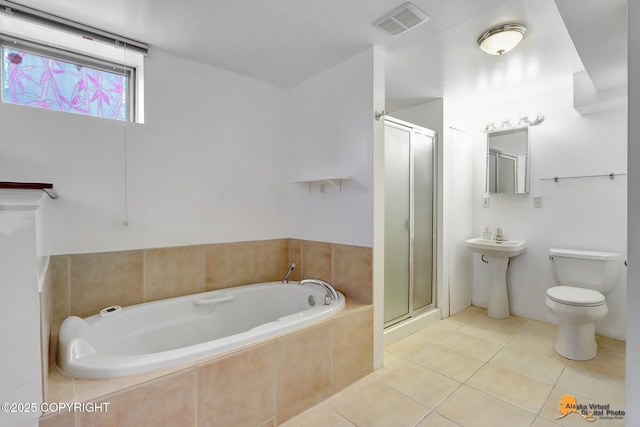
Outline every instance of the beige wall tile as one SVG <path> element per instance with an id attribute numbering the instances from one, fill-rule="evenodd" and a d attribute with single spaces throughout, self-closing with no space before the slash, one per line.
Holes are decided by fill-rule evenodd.
<path id="1" fill-rule="evenodd" d="M 204 266 L 204 246 L 186 246 L 145 250 L 144 258 L 144 302 L 191 294 L 205 291 Z"/>
<path id="2" fill-rule="evenodd" d="M 143 251 L 120 251 L 102 253 L 70 255 L 70 314 L 82 317 L 96 314 L 103 308 L 113 305 L 127 306 L 143 302 Z"/>
<path id="3" fill-rule="evenodd" d="M 124 391 L 116 394 L 106 396 L 98 402 L 109 402 L 108 412 L 79 412 L 79 427 L 128 427 L 151 426 L 157 427 L 190 426 L 195 426 L 195 368 L 186 371 L 167 376 Z"/>
<path id="4" fill-rule="evenodd" d="M 76 401 L 88 401 L 98 399 L 106 395 L 119 392 L 125 389 L 166 377 L 175 373 L 184 372 L 194 369 L 195 364 L 191 362 L 184 362 L 186 363 L 159 369 L 144 373 L 105 379 L 89 379 L 75 378 L 74 383 L 75 387 Z"/>
<path id="5" fill-rule="evenodd" d="M 373 288 L 372 249 L 367 247 L 333 244 L 333 279 L 335 287 L 341 291 L 346 297 L 354 299 L 361 302 L 370 304 L 373 303 Z"/>
<path id="6" fill-rule="evenodd" d="M 65 412 L 43 417 L 39 419 L 38 427 L 74 427 L 76 424 L 76 414 L 73 412 Z"/>
<path id="7" fill-rule="evenodd" d="M 235 243 L 226 243 L 205 245 L 205 270 L 206 290 L 215 290 L 230 287 L 251 284 L 253 280 L 251 269 L 251 242 L 239 242 Z"/>
<path id="8" fill-rule="evenodd" d="M 332 392 L 334 393 L 344 388 L 364 376 L 373 371 L 373 308 L 365 311 L 356 312 L 350 315 L 333 320 L 332 343 Z"/>
<path id="9" fill-rule="evenodd" d="M 52 256 L 50 259 L 50 265 L 52 292 L 52 308 L 51 331 L 51 336 L 57 336 L 59 332 L 59 327 L 63 320 L 70 315 L 70 255 L 63 255 L 61 256 Z"/>
<path id="10" fill-rule="evenodd" d="M 277 368 L 276 372 L 277 388 L 276 392 L 277 416 L 277 422 L 281 423 L 308 408 L 326 399 L 331 393 L 331 322 L 325 322 L 317 326 L 305 329 L 276 340 Z"/>
<path id="11" fill-rule="evenodd" d="M 219 426 L 223 427 L 240 426 L 256 426 L 269 421 L 275 417 L 275 342 L 271 342 L 205 365 L 198 366 L 198 378 L 197 382 L 198 396 L 198 427 Z"/>
<path id="12" fill-rule="evenodd" d="M 289 263 L 295 263 L 296 267 L 290 276 L 290 280 L 298 281 L 302 279 L 302 260 L 301 255 L 302 241 L 297 239 L 289 239 Z"/>
<path id="13" fill-rule="evenodd" d="M 301 245 L 301 278 L 318 278 L 329 282 L 333 282 L 332 263 L 332 245 L 329 243 L 302 240 Z"/>
<path id="14" fill-rule="evenodd" d="M 251 242 L 251 266 L 253 283 L 257 283 L 273 281 L 281 281 L 286 273 L 289 263 L 289 246 L 288 239 L 278 239 L 274 240 L 268 240 Z"/>

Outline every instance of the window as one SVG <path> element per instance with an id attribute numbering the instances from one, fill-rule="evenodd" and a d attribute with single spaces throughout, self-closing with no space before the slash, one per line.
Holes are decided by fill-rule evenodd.
<path id="1" fill-rule="evenodd" d="M 2 44 L 2 101 L 8 103 L 119 120 L 131 120 L 130 91 L 132 69 L 123 69 L 123 67 L 105 63 L 103 67 L 78 60 L 74 61 L 63 60 L 64 54 L 56 55 L 55 51 L 42 53 L 22 48 L 12 47 Z"/>
<path id="2" fill-rule="evenodd" d="M 12 3 L 10 7 L 4 7 L 4 1 L 0 0 L 0 43 L 1 61 L 0 66 L 1 102 L 87 115 L 104 118 L 144 123 L 144 86 L 143 71 L 144 57 L 147 52 L 147 45 L 36 10 Z"/>

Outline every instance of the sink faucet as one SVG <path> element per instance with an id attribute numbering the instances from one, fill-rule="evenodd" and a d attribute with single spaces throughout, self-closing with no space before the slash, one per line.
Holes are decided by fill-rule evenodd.
<path id="1" fill-rule="evenodd" d="M 339 296 L 337 292 L 333 286 L 327 282 L 319 279 L 304 279 L 299 282 L 299 285 L 312 284 L 323 286 L 327 291 L 325 298 L 325 305 L 330 305 L 332 300 L 339 301 Z"/>
<path id="2" fill-rule="evenodd" d="M 288 278 L 294 269 L 295 269 L 296 265 L 295 263 L 291 263 L 287 272 L 282 281 L 283 285 L 284 284 L 288 283 Z"/>
<path id="3" fill-rule="evenodd" d="M 497 228 L 496 230 L 495 239 L 497 241 L 507 241 L 508 239 L 502 234 L 502 230 L 501 228 Z"/>

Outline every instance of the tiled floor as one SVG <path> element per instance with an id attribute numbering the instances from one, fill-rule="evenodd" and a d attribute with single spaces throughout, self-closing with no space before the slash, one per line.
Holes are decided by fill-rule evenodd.
<path id="1" fill-rule="evenodd" d="M 411 427 L 482 427 L 519 426 L 534 427 L 602 425 L 624 426 L 624 419 L 598 418 L 590 424 L 577 413 L 570 413 L 558 420 L 561 399 L 566 395 L 575 397 L 579 405 L 608 404 L 610 410 L 624 410 L 625 343 L 598 336 L 598 355 L 595 359 L 584 362 L 566 360 L 555 353 L 553 348 L 556 326 L 516 317 L 500 320 L 488 318 L 484 309 L 471 307 L 457 315 L 434 324 L 385 348 L 384 366 L 327 400 L 283 424 L 287 427 L 353 427 Z"/>

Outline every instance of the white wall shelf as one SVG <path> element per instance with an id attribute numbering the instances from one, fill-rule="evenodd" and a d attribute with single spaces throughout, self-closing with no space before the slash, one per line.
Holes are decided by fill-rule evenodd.
<path id="1" fill-rule="evenodd" d="M 300 184 L 307 184 L 309 188 L 309 192 L 311 192 L 311 183 L 328 183 L 332 185 L 335 189 L 341 192 L 342 181 L 351 179 L 351 176 L 331 176 L 329 177 L 323 177 L 296 181 L 295 183 Z M 325 192 L 322 186 L 321 188 L 321 192 Z"/>

